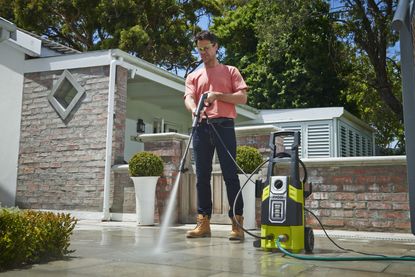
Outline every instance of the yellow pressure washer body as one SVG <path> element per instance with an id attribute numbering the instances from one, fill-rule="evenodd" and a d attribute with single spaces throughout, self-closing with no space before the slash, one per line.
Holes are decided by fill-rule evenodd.
<path id="1" fill-rule="evenodd" d="M 304 169 L 304 180 L 300 181 L 299 167 L 300 161 L 298 156 L 298 152 L 300 144 L 300 132 L 294 131 L 283 131 L 271 133 L 270 144 L 271 151 L 268 168 L 267 179 L 263 182 L 257 182 L 257 198 L 262 186 L 261 225 L 261 235 L 262 239 L 254 242 L 254 246 L 273 251 L 278 249 L 276 245 L 276 240 L 280 239 L 282 247 L 294 253 L 304 250 L 309 253 L 312 252 L 314 245 L 314 237 L 312 229 L 305 226 L 304 201 L 311 193 L 311 188 L 307 191 L 304 190 L 304 184 L 306 181 L 306 170 L 304 164 L 301 162 Z M 276 139 L 286 137 L 293 136 L 293 143 L 289 152 L 277 152 Z M 276 165 L 289 162 L 289 175 L 273 175 L 277 171 Z"/>

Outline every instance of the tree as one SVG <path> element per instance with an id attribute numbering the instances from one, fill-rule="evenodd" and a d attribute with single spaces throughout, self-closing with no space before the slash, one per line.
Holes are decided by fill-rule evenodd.
<path id="1" fill-rule="evenodd" d="M 375 72 L 367 56 L 361 54 L 357 54 L 353 56 L 351 55 L 353 67 L 353 74 L 350 74 L 347 78 L 349 85 L 347 89 L 344 92 L 349 101 L 355 102 L 362 120 L 368 123 L 377 130 L 376 140 L 376 144 L 381 147 L 383 153 L 388 147 L 391 141 L 398 140 L 397 149 L 393 150 L 392 153 L 397 154 L 403 154 L 402 150 L 404 149 L 403 128 L 402 124 L 396 116 L 381 98 L 375 88 L 369 82 L 375 78 Z M 392 78 L 394 90 L 398 91 L 401 85 L 400 78 Z M 389 70 L 394 66 L 393 63 L 388 63 Z M 359 53 L 358 49 L 354 49 L 355 53 Z M 398 76 L 395 74 L 391 76 Z"/>
<path id="2" fill-rule="evenodd" d="M 169 70 L 179 70 L 190 71 L 198 65 L 196 60 L 192 53 L 193 46 L 192 35 L 200 29 L 197 25 L 201 16 L 208 14 L 220 15 L 220 3 L 216 0 L 120 0 L 116 1 L 100 0 L 0 0 L 0 13 L 20 27 L 25 29 L 48 37 L 52 40 L 82 51 L 113 48 L 119 48 L 148 61 L 159 65 Z"/>
<path id="3" fill-rule="evenodd" d="M 250 87 L 249 105 L 259 108 L 287 108 L 337 106 L 344 106 L 352 112 L 356 111 L 352 103 L 348 103 L 341 92 L 348 85 L 343 80 L 343 75 L 347 75 L 351 68 L 344 57 L 345 53 L 343 44 L 337 39 L 333 24 L 329 16 L 329 6 L 323 1 L 304 1 L 296 0 L 292 1 L 284 0 L 279 1 L 253 0 L 235 9 L 227 11 L 224 17 L 214 19 L 213 29 L 217 32 L 226 50 L 225 62 L 238 66 L 244 75 Z"/>
<path id="4" fill-rule="evenodd" d="M 403 123 L 403 112 L 401 92 L 400 65 L 396 57 L 388 53 L 389 49 L 394 46 L 398 39 L 397 34 L 392 31 L 391 24 L 398 0 L 383 0 L 379 1 L 367 0 L 341 0 L 342 6 L 338 7 L 333 14 L 340 25 L 340 29 L 345 40 L 354 45 L 360 62 L 358 63 L 364 70 L 355 67 L 355 75 L 360 77 L 358 82 L 353 82 L 354 86 L 363 89 L 360 93 L 356 91 L 350 93 L 354 99 L 359 99 L 359 109 L 361 113 L 378 131 L 378 142 L 385 146 L 394 139 L 399 139 L 399 148 L 404 148 Z M 353 85 L 349 87 L 349 91 L 353 91 Z"/>
<path id="5" fill-rule="evenodd" d="M 371 84 L 376 90 L 381 98 L 397 116 L 399 120 L 403 121 L 403 110 L 401 102 L 398 98 L 393 90 L 393 86 L 390 79 L 390 72 L 388 72 L 387 59 L 387 49 L 397 41 L 397 36 L 392 32 L 391 25 L 394 13 L 394 8 L 397 4 L 398 0 L 384 0 L 380 1 L 366 0 L 342 0 L 344 7 L 341 11 L 339 21 L 343 23 L 343 27 L 353 40 L 356 45 L 366 53 L 374 69 L 375 75 L 373 80 L 371 80 Z"/>

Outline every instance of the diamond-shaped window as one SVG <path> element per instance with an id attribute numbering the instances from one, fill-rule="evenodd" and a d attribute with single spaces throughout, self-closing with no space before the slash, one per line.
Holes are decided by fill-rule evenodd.
<path id="1" fill-rule="evenodd" d="M 48 99 L 52 105 L 61 117 L 62 119 L 66 119 L 75 106 L 82 96 L 85 91 L 76 81 L 72 75 L 68 70 L 64 70 L 64 71 L 54 86 L 51 92 L 48 96 Z"/>

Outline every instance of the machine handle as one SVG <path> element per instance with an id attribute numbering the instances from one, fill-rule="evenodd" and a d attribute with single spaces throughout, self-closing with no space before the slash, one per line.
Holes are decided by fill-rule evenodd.
<path id="1" fill-rule="evenodd" d="M 275 138 L 278 137 L 288 136 L 292 136 L 294 137 L 294 141 L 293 146 L 299 146 L 301 142 L 300 139 L 300 131 L 279 131 L 272 133 L 270 144 L 274 145 L 275 141 Z"/>

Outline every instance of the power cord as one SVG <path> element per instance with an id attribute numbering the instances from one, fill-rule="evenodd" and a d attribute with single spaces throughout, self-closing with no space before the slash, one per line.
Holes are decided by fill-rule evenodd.
<path id="1" fill-rule="evenodd" d="M 311 211 L 305 207 L 304 206 L 304 210 L 311 214 L 318 222 L 326 236 L 335 246 L 344 251 L 348 252 L 352 252 L 364 255 L 372 256 L 376 256 L 387 257 L 384 255 L 367 253 L 358 251 L 351 249 L 344 248 L 339 245 L 329 236 L 324 227 L 322 223 L 318 217 Z"/>

